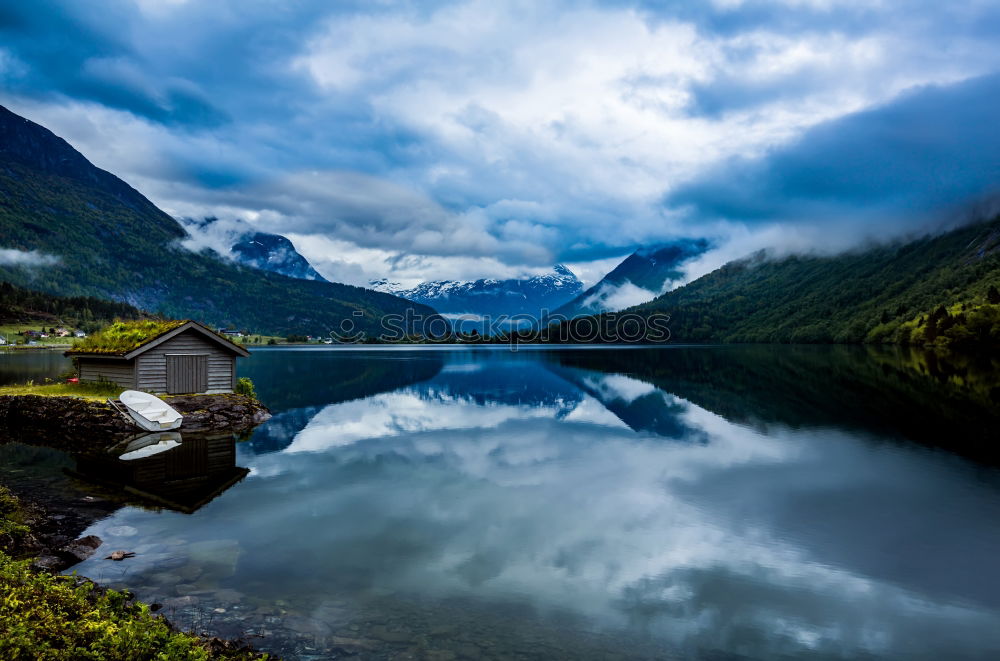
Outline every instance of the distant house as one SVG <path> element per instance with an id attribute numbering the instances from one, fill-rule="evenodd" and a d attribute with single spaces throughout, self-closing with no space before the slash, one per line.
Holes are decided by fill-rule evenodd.
<path id="1" fill-rule="evenodd" d="M 67 337 L 70 335 L 70 331 L 64 328 L 59 328 L 55 329 L 55 335 L 59 337 Z"/>
<path id="2" fill-rule="evenodd" d="M 247 350 L 194 321 L 146 321 L 118 322 L 78 343 L 64 354 L 77 360 L 80 381 L 111 381 L 124 388 L 169 394 L 204 393 L 228 393 L 234 390 L 236 378 L 236 358 L 250 356 Z"/>
<path id="3" fill-rule="evenodd" d="M 88 335 L 82 330 L 77 330 L 72 334 L 77 338 L 84 338 Z"/>

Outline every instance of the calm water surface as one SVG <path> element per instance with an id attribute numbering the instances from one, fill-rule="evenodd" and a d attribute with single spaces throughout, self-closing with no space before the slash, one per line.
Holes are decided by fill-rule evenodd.
<path id="1" fill-rule="evenodd" d="M 190 439 L 151 462 L 146 473 L 129 475 L 135 493 L 161 499 L 167 507 L 128 505 L 86 531 L 106 540 L 101 552 L 75 570 L 159 604 L 178 624 L 214 634 L 255 634 L 254 645 L 290 658 L 567 659 L 608 658 L 776 659 L 783 658 L 1000 659 L 1000 477 L 994 465 L 999 390 L 978 373 L 943 367 L 932 358 L 859 349 L 778 347 L 676 348 L 567 350 L 440 349 L 258 350 L 241 368 L 276 415 L 246 440 Z M 122 564 L 99 559 L 117 547 L 138 553 Z M 103 469 L 78 461 L 78 474 Z"/>

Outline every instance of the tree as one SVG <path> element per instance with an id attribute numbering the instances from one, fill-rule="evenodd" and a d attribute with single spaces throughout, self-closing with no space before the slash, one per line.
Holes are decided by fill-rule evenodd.
<path id="1" fill-rule="evenodd" d="M 987 295 L 987 299 L 989 303 L 996 305 L 1000 304 L 1000 290 L 999 292 L 995 285 L 991 285 L 988 290 Z"/>

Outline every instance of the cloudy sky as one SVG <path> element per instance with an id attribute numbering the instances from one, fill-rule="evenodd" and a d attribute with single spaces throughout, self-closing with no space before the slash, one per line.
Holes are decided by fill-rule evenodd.
<path id="1" fill-rule="evenodd" d="M 172 215 L 246 220 L 262 230 L 284 233 L 328 277 L 357 284 L 381 276 L 402 282 L 531 273 L 564 261 L 590 284 L 635 247 L 682 237 L 708 237 L 716 248 L 697 269 L 763 246 L 783 250 L 833 250 L 952 222 L 993 203 L 1000 177 L 1000 2 L 765 0 L 567 2 L 474 0 L 457 2 L 185 0 L 0 0 L 0 103 L 64 136 L 95 164 L 122 176 Z"/>

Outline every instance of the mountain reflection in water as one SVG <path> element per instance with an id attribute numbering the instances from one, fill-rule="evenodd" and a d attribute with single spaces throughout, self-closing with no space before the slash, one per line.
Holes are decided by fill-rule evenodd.
<path id="1" fill-rule="evenodd" d="M 1000 577 L 994 565 L 1000 549 L 1000 479 L 995 469 L 949 451 L 990 460 L 984 438 L 997 421 L 990 385 L 973 371 L 956 380 L 910 356 L 823 348 L 679 348 L 556 351 L 442 350 L 258 351 L 244 368 L 276 415 L 237 448 L 236 462 L 251 474 L 190 516 L 126 507 L 90 529 L 116 548 L 141 548 L 124 580 L 95 557 L 76 567 L 83 574 L 132 588 L 141 598 L 162 601 L 179 623 L 220 633 L 265 632 L 258 645 L 292 659 L 352 650 L 366 659 L 435 652 L 489 658 L 717 657 L 722 658 L 987 658 L 1000 652 Z"/>

